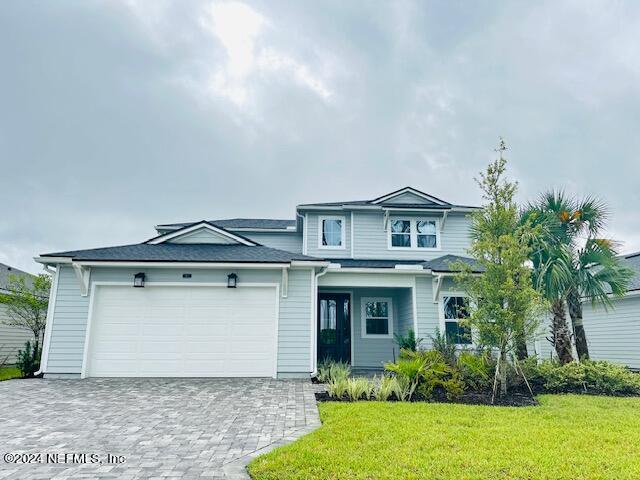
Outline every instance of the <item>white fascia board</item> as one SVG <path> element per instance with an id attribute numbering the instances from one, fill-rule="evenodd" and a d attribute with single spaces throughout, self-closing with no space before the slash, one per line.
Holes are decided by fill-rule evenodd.
<path id="1" fill-rule="evenodd" d="M 188 227 L 182 228 L 174 231 L 157 237 L 147 241 L 146 243 L 151 245 L 160 244 L 172 239 L 204 228 L 209 230 L 217 234 L 233 240 L 243 245 L 250 246 L 256 246 L 257 243 L 248 239 L 235 235 L 231 232 L 225 229 L 217 227 L 207 222 L 199 222 L 201 223 L 194 224 Z"/>
<path id="2" fill-rule="evenodd" d="M 291 262 L 291 267 L 327 267 L 331 264 L 330 263 L 325 261 L 316 261 L 294 260 L 292 261 Z"/>
<path id="3" fill-rule="evenodd" d="M 226 227 L 226 229 L 232 232 L 246 232 L 259 233 L 263 232 L 268 233 L 294 233 L 297 231 L 296 227 L 290 227 L 278 229 L 279 228 L 252 228 L 248 227 L 240 228 L 236 228 Z"/>
<path id="4" fill-rule="evenodd" d="M 421 265 L 400 264 L 396 264 L 394 268 L 397 270 L 404 270 L 417 271 L 421 271 L 425 268 Z"/>
<path id="5" fill-rule="evenodd" d="M 394 207 L 382 207 L 384 211 L 392 212 L 413 212 L 428 213 L 443 214 L 452 210 L 450 209 L 440 209 L 428 208 L 414 207 L 416 208 L 410 207 L 402 207 L 398 208 Z"/>
<path id="6" fill-rule="evenodd" d="M 37 257 L 33 257 L 34 261 L 45 265 L 66 264 L 72 263 L 72 258 L 68 257 L 50 257 L 46 256 L 42 257 L 38 255 Z"/>
<path id="7" fill-rule="evenodd" d="M 374 273 L 378 274 L 401 275 L 431 275 L 432 271 L 425 269 L 420 270 L 416 269 L 380 268 L 343 268 L 340 266 L 333 267 L 338 264 L 330 264 L 328 271 L 331 273 L 338 273 L 342 274 L 355 273 Z"/>
<path id="8" fill-rule="evenodd" d="M 344 204 L 346 205 L 334 206 L 297 206 L 297 210 L 303 211 L 306 210 L 330 211 L 355 210 L 380 210 L 381 207 L 376 205 L 356 205 Z"/>
<path id="9" fill-rule="evenodd" d="M 151 261 L 147 262 L 141 261 L 76 261 L 72 263 L 83 266 L 104 267 L 127 267 L 150 268 L 196 268 L 241 269 L 245 268 L 250 269 L 280 269 L 291 265 L 288 263 L 253 263 L 231 262 L 227 263 L 221 262 L 155 262 Z"/>

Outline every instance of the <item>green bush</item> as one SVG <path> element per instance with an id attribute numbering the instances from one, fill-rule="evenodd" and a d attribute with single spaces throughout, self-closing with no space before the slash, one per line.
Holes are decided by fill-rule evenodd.
<path id="1" fill-rule="evenodd" d="M 37 352 L 34 352 L 34 348 L 29 340 L 24 345 L 24 350 L 19 350 L 16 365 L 16 367 L 20 370 L 23 377 L 28 378 L 33 377 L 40 367 L 40 362 L 41 350 L 39 347 Z"/>
<path id="2" fill-rule="evenodd" d="M 489 354 L 484 352 L 474 353 L 467 351 L 461 351 L 457 358 L 456 366 L 462 381 L 467 388 L 473 390 L 485 390 L 491 388 L 492 376 L 492 372 L 495 367 L 495 363 L 492 359 Z"/>
<path id="3" fill-rule="evenodd" d="M 430 337 L 432 341 L 432 349 L 440 353 L 444 359 L 449 365 L 454 366 L 456 365 L 456 345 L 451 343 L 447 341 L 446 335 L 440 332 L 439 328 L 437 328 L 435 333 L 436 334 Z"/>
<path id="4" fill-rule="evenodd" d="M 355 401 L 362 399 L 369 400 L 373 391 L 373 382 L 366 378 L 348 378 L 347 383 L 346 393 L 350 400 Z"/>
<path id="5" fill-rule="evenodd" d="M 640 375 L 631 372 L 622 366 L 605 361 L 598 361 L 584 360 L 580 362 L 572 362 L 562 365 L 555 361 L 546 361 L 537 366 L 539 374 L 544 380 L 544 388 L 549 391 L 560 393 L 588 393 L 614 395 L 640 395 Z"/>
<path id="6" fill-rule="evenodd" d="M 417 338 L 413 329 L 409 329 L 407 336 L 403 336 L 399 334 L 394 334 L 394 338 L 400 349 L 403 350 L 417 351 L 423 340 L 422 338 Z"/>
<path id="7" fill-rule="evenodd" d="M 351 368 L 349 364 L 344 362 L 336 362 L 331 360 L 325 359 L 318 365 L 317 380 L 322 383 L 329 383 L 335 380 L 346 379 L 348 378 L 351 372 Z"/>
<path id="8" fill-rule="evenodd" d="M 434 350 L 413 352 L 408 350 L 402 350 L 400 361 L 384 365 L 386 370 L 395 374 L 401 391 L 400 400 L 411 401 L 416 391 L 425 399 L 432 399 L 436 391 L 443 392 L 448 399 L 454 399 L 461 395 L 464 389 L 464 383 L 458 371 L 449 365 L 439 351 Z"/>
<path id="9" fill-rule="evenodd" d="M 327 391 L 328 395 L 332 398 L 338 399 L 342 399 L 347 393 L 348 385 L 348 378 L 338 379 L 332 380 L 327 383 Z"/>
<path id="10" fill-rule="evenodd" d="M 375 400 L 382 401 L 390 400 L 394 395 L 397 400 L 400 400 L 402 396 L 402 389 L 396 377 L 386 375 L 382 375 L 379 379 L 374 377 L 374 387 L 372 396 Z"/>

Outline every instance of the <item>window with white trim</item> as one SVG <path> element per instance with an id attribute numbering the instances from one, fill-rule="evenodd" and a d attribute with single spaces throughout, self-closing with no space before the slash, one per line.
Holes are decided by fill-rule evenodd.
<path id="1" fill-rule="evenodd" d="M 472 343 L 471 330 L 468 325 L 464 325 L 464 320 L 469 318 L 469 302 L 467 297 L 461 296 L 442 296 L 442 304 L 446 339 L 450 343 L 461 345 L 468 345 Z"/>
<path id="2" fill-rule="evenodd" d="M 399 220 L 391 220 L 391 247 L 411 247 L 411 221 L 409 220 L 397 219 Z"/>
<path id="3" fill-rule="evenodd" d="M 341 216 L 319 216 L 319 248 L 330 249 L 345 249 L 345 217 Z"/>
<path id="4" fill-rule="evenodd" d="M 417 248 L 437 248 L 437 226 L 435 220 L 416 220 L 416 231 L 417 239 L 416 244 Z"/>
<path id="5" fill-rule="evenodd" d="M 439 239 L 438 220 L 433 219 L 409 218 L 392 218 L 389 222 L 389 248 L 394 249 L 439 249 Z"/>
<path id="6" fill-rule="evenodd" d="M 362 327 L 362 337 L 365 338 L 369 337 L 374 338 L 388 338 L 393 336 L 393 315 L 392 311 L 393 307 L 391 298 L 362 298 L 362 313 L 361 317 Z"/>

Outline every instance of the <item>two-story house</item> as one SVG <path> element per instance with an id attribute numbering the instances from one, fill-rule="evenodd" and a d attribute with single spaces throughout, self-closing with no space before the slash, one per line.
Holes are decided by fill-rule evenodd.
<path id="1" fill-rule="evenodd" d="M 295 219 L 232 219 L 156 225 L 157 236 L 139 244 L 45 254 L 35 259 L 55 270 L 41 369 L 47 377 L 136 376 L 247 376 L 298 377 L 311 375 L 324 357 L 345 361 L 358 368 L 379 368 L 399 353 L 393 334 L 406 335 L 412 328 L 426 343 L 438 328 L 457 344 L 470 342 L 468 334 L 458 323 L 464 299 L 453 283 L 452 263 L 457 260 L 473 263 L 465 256 L 469 243 L 469 214 L 475 208 L 456 205 L 409 187 L 370 200 L 297 205 Z"/>

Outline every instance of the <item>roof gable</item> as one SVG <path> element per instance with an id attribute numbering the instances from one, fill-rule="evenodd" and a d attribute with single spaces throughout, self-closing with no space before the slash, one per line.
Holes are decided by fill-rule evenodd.
<path id="1" fill-rule="evenodd" d="M 411 187 L 405 187 L 405 188 L 395 191 L 377 198 L 371 201 L 371 204 L 377 205 L 382 204 L 392 204 L 438 205 L 447 206 L 451 204 L 438 198 L 420 191 Z"/>
<path id="2" fill-rule="evenodd" d="M 173 243 L 188 243 L 229 245 L 238 244 L 248 246 L 257 246 L 257 243 L 247 238 L 229 231 L 221 227 L 212 224 L 206 221 L 202 221 L 158 236 L 149 240 L 145 243 L 150 244 Z"/>

